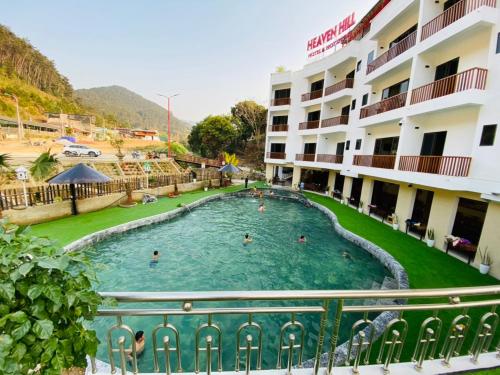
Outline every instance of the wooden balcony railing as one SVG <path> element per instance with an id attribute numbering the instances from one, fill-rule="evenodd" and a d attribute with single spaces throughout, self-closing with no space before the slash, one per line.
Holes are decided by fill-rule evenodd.
<path id="1" fill-rule="evenodd" d="M 352 78 L 348 78 L 344 80 L 330 86 L 325 89 L 325 96 L 327 96 L 347 88 L 353 88 L 354 79 Z"/>
<path id="2" fill-rule="evenodd" d="M 342 116 L 332 117 L 334 118 L 325 119 L 321 121 L 321 128 L 329 127 L 339 125 L 346 125 L 348 124 L 349 116 L 347 115 L 340 115 Z"/>
<path id="3" fill-rule="evenodd" d="M 442 175 L 464 177 L 468 176 L 471 161 L 471 157 L 455 156 L 401 156 L 400 159 L 398 169 L 402 171 L 407 171 L 427 173 L 438 174 Z"/>
<path id="4" fill-rule="evenodd" d="M 303 161 L 314 162 L 315 160 L 315 154 L 296 154 L 296 161 Z"/>
<path id="5" fill-rule="evenodd" d="M 271 106 L 278 106 L 285 105 L 289 105 L 291 101 L 291 98 L 287 97 L 289 98 L 279 98 L 271 99 Z"/>
<path id="6" fill-rule="evenodd" d="M 284 152 L 267 152 L 266 157 L 270 159 L 285 159 L 286 157 L 286 153 Z"/>
<path id="7" fill-rule="evenodd" d="M 496 0 L 462 0 L 452 6 L 435 18 L 423 26 L 422 29 L 421 42 L 463 17 L 482 6 L 496 8 Z"/>
<path id="8" fill-rule="evenodd" d="M 314 129 L 319 128 L 319 124 L 320 124 L 319 120 L 315 120 L 313 121 L 308 121 L 300 123 L 299 124 L 299 130 L 301 130 Z"/>
<path id="9" fill-rule="evenodd" d="M 408 50 L 416 44 L 416 40 L 417 30 L 409 35 L 393 46 L 384 53 L 367 65 L 367 74 L 368 74 L 380 67 L 404 52 Z"/>
<path id="10" fill-rule="evenodd" d="M 316 160 L 317 162 L 334 163 L 341 164 L 343 161 L 343 155 L 323 154 L 318 154 Z"/>
<path id="11" fill-rule="evenodd" d="M 394 155 L 354 155 L 353 160 L 353 165 L 369 167 L 389 169 L 393 169 L 395 164 L 396 156 Z"/>
<path id="12" fill-rule="evenodd" d="M 360 115 L 360 119 L 368 117 L 381 113 L 393 110 L 399 108 L 404 107 L 406 103 L 407 92 L 405 92 L 400 94 L 393 96 L 389 98 L 365 107 L 361 108 Z"/>
<path id="13" fill-rule="evenodd" d="M 288 125 L 286 124 L 272 124 L 274 125 L 269 125 L 268 130 L 271 132 L 287 132 L 288 130 Z"/>
<path id="14" fill-rule="evenodd" d="M 433 82 L 429 84 L 416 88 L 412 90 L 410 104 L 414 104 L 426 101 L 432 99 L 467 90 L 476 89 L 483 90 L 485 89 L 488 70 L 481 68 L 472 68 L 465 71 Z"/>
<path id="15" fill-rule="evenodd" d="M 301 100 L 302 102 L 311 100 L 315 99 L 320 98 L 323 96 L 323 90 L 321 89 L 322 90 L 318 90 L 303 94 L 302 93 Z"/>

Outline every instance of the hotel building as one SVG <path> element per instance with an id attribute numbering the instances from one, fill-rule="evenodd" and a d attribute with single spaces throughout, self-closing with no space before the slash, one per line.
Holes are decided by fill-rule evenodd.
<path id="1" fill-rule="evenodd" d="M 435 247 L 476 265 L 480 263 L 477 248 L 488 249 L 493 260 L 491 274 L 500 278 L 500 136 L 496 135 L 500 118 L 500 14 L 496 0 L 380 0 L 352 30 L 353 39 L 331 54 L 311 62 L 298 71 L 271 74 L 269 111 L 265 158 L 267 179 L 279 184 L 298 186 L 302 181 L 306 189 L 327 193 L 357 208 L 361 201 L 364 213 L 390 223 L 393 213 L 397 216 L 400 230 L 425 240 L 428 229 L 435 231 Z M 446 242 L 445 235 L 457 237 L 456 242 Z"/>

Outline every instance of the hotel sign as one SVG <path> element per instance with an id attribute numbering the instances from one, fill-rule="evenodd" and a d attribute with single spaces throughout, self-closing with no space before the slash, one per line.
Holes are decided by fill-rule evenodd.
<path id="1" fill-rule="evenodd" d="M 345 34 L 348 32 L 351 27 L 355 25 L 355 12 L 345 18 L 335 26 L 327 30 L 321 34 L 311 39 L 307 43 L 307 57 L 312 58 L 333 49 L 339 44 L 343 44 Z"/>

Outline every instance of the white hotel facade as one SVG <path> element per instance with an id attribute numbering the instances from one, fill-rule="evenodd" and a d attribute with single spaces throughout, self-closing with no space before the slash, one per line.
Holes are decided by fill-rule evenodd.
<path id="1" fill-rule="evenodd" d="M 269 112 L 265 159 L 267 180 L 295 186 L 304 181 L 305 188 L 325 192 L 356 206 L 362 201 L 364 213 L 385 219 L 394 212 L 399 217 L 399 229 L 420 237 L 433 228 L 436 247 L 478 265 L 477 247 L 488 248 L 493 259 L 492 274 L 500 278 L 500 137 L 497 125 L 500 119 L 500 10 L 496 0 L 381 0 L 356 27 L 364 30 L 360 37 L 333 53 L 305 66 L 298 71 L 271 74 Z M 455 247 L 444 240 L 447 234 L 464 240 Z M 376 7 L 384 8 L 373 17 Z"/>

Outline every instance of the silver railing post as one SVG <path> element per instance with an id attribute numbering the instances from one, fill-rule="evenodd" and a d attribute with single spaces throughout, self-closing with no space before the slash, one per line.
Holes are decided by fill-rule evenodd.
<path id="1" fill-rule="evenodd" d="M 389 348 L 383 368 L 383 370 L 384 374 L 388 374 L 390 372 L 389 370 L 389 366 L 391 362 L 394 353 L 395 347 L 400 335 L 398 331 L 393 329 L 392 334 L 392 338 L 391 343 Z"/>
<path id="2" fill-rule="evenodd" d="M 454 336 L 450 338 L 451 342 L 449 345 L 448 349 L 444 356 L 444 358 L 442 362 L 445 366 L 449 367 L 450 365 L 450 360 L 454 353 L 456 348 L 459 343 L 460 337 L 463 331 L 463 329 L 462 325 L 458 324 L 459 325 L 456 325 L 454 330 L 455 330 Z"/>
<path id="3" fill-rule="evenodd" d="M 321 316 L 320 325 L 318 336 L 318 341 L 314 365 L 314 375 L 317 375 L 320 367 L 321 353 L 322 355 L 323 349 L 324 339 L 328 317 L 329 300 L 323 300 L 323 307 L 324 311 Z"/>
<path id="4" fill-rule="evenodd" d="M 124 336 L 120 336 L 118 340 L 119 349 L 120 359 L 121 371 L 122 375 L 126 375 L 127 370 L 126 365 L 126 357 L 124 344 L 125 342 L 125 338 Z"/>
<path id="5" fill-rule="evenodd" d="M 423 368 L 423 363 L 426 357 L 429 345 L 434 334 L 434 332 L 431 328 L 427 328 L 423 345 L 421 351 L 419 355 L 417 365 L 416 363 L 415 368 L 418 372 L 419 371 Z"/>
<path id="6" fill-rule="evenodd" d="M 245 365 L 246 363 L 246 375 L 249 375 L 250 373 L 251 361 L 252 341 L 252 337 L 251 335 L 247 335 L 246 338 L 247 343 L 246 348 L 246 360 Z"/>
<path id="7" fill-rule="evenodd" d="M 489 324 L 485 323 L 484 325 L 476 346 L 473 350 L 472 356 L 473 354 L 472 361 L 473 363 L 477 364 L 479 356 L 482 352 L 485 346 L 487 339 L 492 327 Z"/>
<path id="8" fill-rule="evenodd" d="M 212 342 L 212 336 L 208 335 L 206 338 L 206 371 L 207 375 L 211 375 L 211 362 Z"/>
<path id="9" fill-rule="evenodd" d="M 288 354 L 288 358 L 287 375 L 291 375 L 292 373 L 293 359 L 294 351 L 295 335 L 293 334 L 289 334 L 289 339 Z"/>
<path id="10" fill-rule="evenodd" d="M 364 342 L 365 336 L 365 335 L 364 331 L 360 331 L 358 334 L 358 338 L 357 349 L 352 370 L 353 374 L 359 374 L 359 366 L 361 359 L 362 350 Z M 349 357 L 349 352 L 348 355 Z"/>
<path id="11" fill-rule="evenodd" d="M 337 302 L 337 306 L 335 318 L 332 333 L 330 340 L 330 348 L 328 358 L 327 375 L 331 374 L 334 363 L 335 357 L 335 352 L 339 335 L 341 320 L 342 312 L 343 310 L 344 300 L 340 298 Z"/>
<path id="12" fill-rule="evenodd" d="M 165 355 L 165 359 L 166 375 L 170 375 L 171 373 L 170 354 L 170 341 L 169 336 L 164 336 L 163 339 L 164 351 Z"/>

